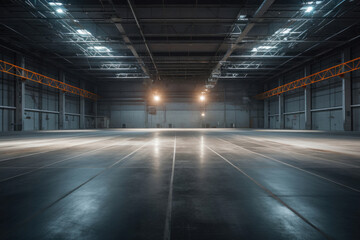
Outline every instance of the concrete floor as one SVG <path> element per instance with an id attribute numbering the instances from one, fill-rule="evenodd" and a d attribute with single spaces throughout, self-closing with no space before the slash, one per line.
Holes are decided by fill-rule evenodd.
<path id="1" fill-rule="evenodd" d="M 360 239 L 360 136 L 356 134 L 330 134 L 321 132 L 291 131 L 173 129 L 167 130 L 115 130 L 56 131 L 29 133 L 11 133 L 0 136 L 0 239 L 207 239 L 275 239 Z"/>

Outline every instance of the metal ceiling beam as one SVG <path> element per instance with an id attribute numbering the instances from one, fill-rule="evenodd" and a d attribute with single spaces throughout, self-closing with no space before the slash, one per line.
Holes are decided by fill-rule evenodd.
<path id="1" fill-rule="evenodd" d="M 77 56 L 66 56 L 52 57 L 49 58 L 60 58 L 77 59 L 107 59 L 112 58 L 116 59 L 120 58 L 123 59 L 127 59 L 136 58 L 136 56 L 92 56 L 81 55 Z"/>
<path id="2" fill-rule="evenodd" d="M 237 47 L 237 44 L 241 42 L 247 35 L 250 31 L 255 25 L 255 23 L 248 23 L 245 28 L 240 34 L 235 41 L 233 45 L 229 48 L 225 54 L 215 67 L 214 67 L 212 72 L 216 72 L 220 69 L 221 65 L 220 61 L 221 62 L 225 62 L 230 56 Z M 253 17 L 254 18 L 260 18 L 270 7 L 274 2 L 276 0 L 264 0 L 260 6 L 255 13 Z M 240 12 L 239 15 L 241 14 Z"/>
<path id="3" fill-rule="evenodd" d="M 154 66 L 157 76 L 157 77 L 160 81 L 160 76 L 155 62 L 152 54 L 150 49 L 148 45 L 145 37 L 136 15 L 130 0 L 127 0 L 128 4 L 130 8 L 134 18 L 136 22 L 136 24 L 143 40 L 145 47 Z"/>
<path id="4" fill-rule="evenodd" d="M 151 76 L 149 71 L 133 46 L 123 27 L 121 23 L 115 22 L 114 23 L 115 25 L 118 30 L 122 36 L 122 38 L 125 43 L 134 56 L 138 62 L 141 68 L 146 75 Z M 122 15 L 120 14 L 119 14 L 118 10 L 115 6 L 112 0 L 108 0 L 112 7 L 114 11 L 115 11 L 117 15 Z"/>
<path id="5" fill-rule="evenodd" d="M 296 57 L 296 56 L 290 55 L 232 55 L 227 58 L 247 58 L 251 59 L 255 58 L 259 59 L 264 58 L 291 58 Z M 308 58 L 310 57 L 302 56 L 297 56 L 298 58 Z"/>
<path id="6" fill-rule="evenodd" d="M 207 23 L 211 24 L 216 23 L 222 24 L 227 23 L 244 23 L 244 21 L 236 21 L 232 18 L 223 18 L 219 19 L 213 18 L 142 18 L 138 20 L 145 24 L 157 24 L 161 23 L 165 20 L 169 23 Z M 353 21 L 359 19 L 355 17 L 330 17 L 295 17 L 294 20 L 302 21 L 306 21 L 311 20 L 311 21 L 318 20 L 330 20 Z M 0 22 L 28 21 L 38 21 L 38 19 L 33 17 L 22 17 L 15 16 L 11 17 L 0 17 Z M 267 17 L 248 18 L 248 20 L 246 23 L 258 22 L 260 20 L 279 20 L 281 21 L 288 20 L 288 17 L 274 16 L 265 16 Z M 85 18 L 77 18 L 78 21 L 87 22 L 98 22 L 112 24 L 112 20 L 103 17 Z M 132 18 L 121 18 L 121 22 L 123 25 L 130 24 L 134 24 L 135 20 Z M 55 17 L 50 17 L 46 19 L 53 20 L 67 20 L 72 18 L 63 17 L 59 18 Z M 103 12 L 99 10 L 99 14 L 103 14 Z M 24 13 L 18 13 L 22 15 Z"/>

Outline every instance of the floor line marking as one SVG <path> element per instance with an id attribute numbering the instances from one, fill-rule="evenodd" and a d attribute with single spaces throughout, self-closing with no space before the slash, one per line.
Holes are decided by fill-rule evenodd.
<path id="1" fill-rule="evenodd" d="M 167 207 L 165 224 L 164 233 L 164 240 L 170 240 L 171 236 L 171 224 L 172 206 L 173 190 L 174 174 L 175 168 L 176 150 L 176 134 L 175 132 L 174 147 L 172 163 L 172 168 L 170 182 L 170 186 L 169 190 Z"/>
<path id="2" fill-rule="evenodd" d="M 48 168 L 48 167 L 53 165 L 59 163 L 69 160 L 91 153 L 96 152 L 103 149 L 112 147 L 118 144 L 118 143 L 108 146 L 104 146 L 90 151 L 81 153 L 77 155 L 66 158 L 40 167 L 34 169 L 30 171 L 18 174 L 14 176 L 9 177 L 2 180 L 0 180 L 0 183 L 22 176 L 35 172 L 41 169 Z M 116 138 L 117 136 L 116 137 L 112 137 L 105 140 L 108 140 L 112 138 Z M 97 140 L 99 141 L 94 141 L 96 142 L 103 141 L 101 140 Z M 119 142 L 122 142 L 127 141 L 125 140 L 121 141 Z M 130 139 L 132 138 L 129 138 L 126 140 Z M 92 143 L 94 143 L 93 141 Z"/>
<path id="3" fill-rule="evenodd" d="M 269 194 L 270 196 L 276 200 L 281 204 L 287 208 L 296 215 L 313 228 L 321 234 L 327 239 L 331 239 L 328 235 L 312 223 L 303 216 L 298 212 L 287 204 L 276 195 L 249 175 L 240 168 L 235 165 L 230 161 L 221 155 L 211 148 L 206 145 L 205 145 L 207 148 L 217 155 L 222 159 L 241 173 L 248 178 L 259 187 Z"/>
<path id="4" fill-rule="evenodd" d="M 48 209 L 53 206 L 57 203 L 85 185 L 106 171 L 113 167 L 119 163 L 132 155 L 153 141 L 154 140 L 151 140 L 142 145 L 138 148 L 134 150 L 130 153 L 120 159 L 114 163 L 104 169 L 87 180 L 81 184 L 71 190 L 63 195 L 59 198 L 50 204 L 43 208 L 37 211 L 24 220 L 17 224 L 16 226 L 19 226 L 24 224 L 40 214 L 44 212 Z"/>
<path id="5" fill-rule="evenodd" d="M 317 174 L 306 170 L 284 162 L 269 156 L 249 150 L 243 147 L 236 144 L 220 138 L 217 138 L 220 140 L 231 144 L 237 146 L 237 147 L 249 152 L 263 157 L 274 161 L 284 165 L 298 170 L 309 174 L 317 177 L 335 184 L 340 186 L 351 190 L 356 192 L 360 192 L 360 190 L 357 189 L 346 185 L 330 179 Z"/>
<path id="6" fill-rule="evenodd" d="M 0 159 L 0 162 L 3 162 L 15 159 L 27 157 L 39 154 L 51 152 L 61 150 L 65 148 L 68 148 L 66 147 L 62 147 L 62 148 L 51 150 L 47 150 L 45 151 L 32 153 L 19 156 L 11 157 L 3 159 Z M 89 142 L 85 143 L 77 144 L 70 146 L 72 147 L 81 145 L 85 144 L 92 143 L 92 142 Z M 102 140 L 106 140 L 111 138 L 115 138 L 114 137 L 110 137 Z M 92 136 L 97 136 L 95 135 L 89 135 Z M 86 137 L 90 137 L 88 136 L 83 136 Z M 97 142 L 98 141 L 93 141 L 93 142 Z M 98 136 L 101 137 L 103 136 Z M 75 136 L 74 138 L 76 138 Z M 101 140 L 97 140 L 99 141 Z"/>
<path id="7" fill-rule="evenodd" d="M 349 163 L 341 162 L 324 158 L 324 157 L 315 156 L 311 156 L 312 158 L 321 159 L 322 159 L 322 161 L 320 160 L 318 161 L 324 163 L 324 161 L 330 162 L 334 162 L 334 163 L 350 167 L 356 168 L 360 168 L 360 166 L 351 164 Z M 254 137 L 243 136 L 241 136 L 251 140 L 253 141 L 251 142 L 265 146 L 269 148 L 270 148 L 274 149 L 278 151 L 280 150 L 272 146 L 266 145 L 261 142 L 262 143 L 258 143 L 261 141 L 253 138 Z M 299 152 L 296 152 L 296 154 L 302 155 L 306 156 L 307 155 Z M 277 142 L 269 140 L 265 140 L 273 143 L 277 143 Z M 295 146 L 287 144 L 288 146 L 295 147 Z M 343 153 L 337 152 L 337 154 L 341 154 Z M 287 151 L 289 152 L 289 150 L 284 150 Z M 320 150 L 322 149 L 317 149 Z"/>

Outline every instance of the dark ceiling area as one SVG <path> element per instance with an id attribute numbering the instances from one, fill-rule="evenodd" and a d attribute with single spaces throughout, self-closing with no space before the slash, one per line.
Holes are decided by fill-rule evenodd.
<path id="1" fill-rule="evenodd" d="M 204 88 L 210 90 L 220 81 L 248 81 L 255 82 L 267 80 L 321 54 L 326 53 L 360 36 L 359 1 L 344 0 L 324 1 L 280 0 L 225 1 L 191 0 L 174 1 L 164 0 L 160 1 L 74 0 L 55 1 L 35 0 L 2 0 L 0 6 L 0 41 L 1 45 L 38 55 L 58 63 L 99 83 L 113 81 L 182 82 L 193 81 L 202 83 Z"/>

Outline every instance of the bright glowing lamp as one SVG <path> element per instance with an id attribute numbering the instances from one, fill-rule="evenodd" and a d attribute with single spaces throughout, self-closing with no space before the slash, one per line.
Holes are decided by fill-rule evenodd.
<path id="1" fill-rule="evenodd" d="M 158 95 L 154 95 L 154 99 L 156 102 L 160 101 L 160 96 Z"/>

